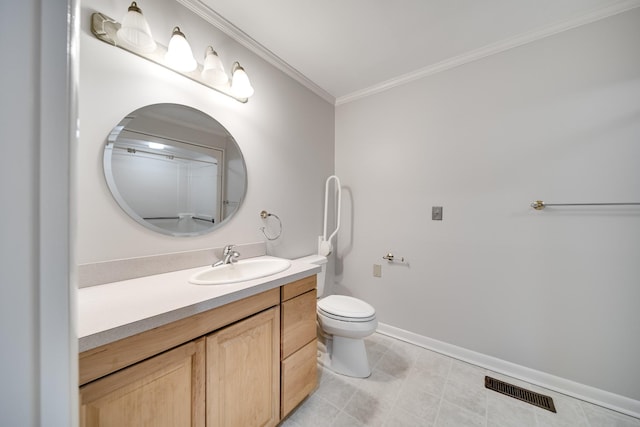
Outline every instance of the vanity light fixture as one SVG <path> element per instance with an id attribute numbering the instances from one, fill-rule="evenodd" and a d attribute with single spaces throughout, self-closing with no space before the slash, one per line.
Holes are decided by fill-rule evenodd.
<path id="1" fill-rule="evenodd" d="M 180 28 L 176 26 L 173 30 L 171 38 L 169 43 L 167 52 L 165 55 L 165 60 L 168 66 L 178 71 L 185 72 L 189 72 L 195 70 L 198 65 L 194 57 L 190 46 Z"/>
<path id="2" fill-rule="evenodd" d="M 232 72 L 231 93 L 240 98 L 248 98 L 253 95 L 254 89 L 251 85 L 248 76 L 245 71 L 243 67 L 236 61 L 233 65 Z"/>
<path id="3" fill-rule="evenodd" d="M 246 73 L 239 63 L 235 62 L 232 69 L 231 84 L 218 55 L 211 46 L 207 47 L 204 60 L 204 65 L 200 65 L 194 58 L 191 48 L 179 27 L 174 27 L 168 48 L 158 43 L 153 40 L 149 26 L 135 0 L 129 8 L 122 24 L 101 13 L 97 12 L 91 15 L 91 32 L 100 40 L 153 62 L 240 102 L 245 103 L 254 92 Z"/>
<path id="4" fill-rule="evenodd" d="M 150 53 L 156 50 L 157 46 L 151 34 L 150 28 L 140 9 L 134 0 L 129 7 L 127 12 L 122 21 L 122 24 L 119 30 L 117 30 L 117 35 L 120 41 L 128 45 L 131 50 L 143 53 Z"/>
<path id="5" fill-rule="evenodd" d="M 225 85 L 228 83 L 229 79 L 225 71 L 222 63 L 216 51 L 209 45 L 206 50 L 204 63 L 203 66 L 202 77 L 205 81 L 215 85 Z"/>

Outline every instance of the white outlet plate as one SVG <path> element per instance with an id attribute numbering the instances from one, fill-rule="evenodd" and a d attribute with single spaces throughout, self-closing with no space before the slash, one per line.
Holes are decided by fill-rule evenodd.
<path id="1" fill-rule="evenodd" d="M 379 264 L 374 264 L 373 267 L 373 276 L 378 278 L 381 277 L 382 273 L 382 266 Z"/>

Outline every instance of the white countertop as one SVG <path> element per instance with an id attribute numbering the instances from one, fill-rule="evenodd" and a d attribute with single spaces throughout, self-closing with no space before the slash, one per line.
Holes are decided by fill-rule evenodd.
<path id="1" fill-rule="evenodd" d="M 82 288 L 78 290 L 78 318 L 79 352 L 86 351 L 211 309 L 269 290 L 308 276 L 320 272 L 320 266 L 309 264 L 303 261 L 292 260 L 291 265 L 287 270 L 270 276 L 243 282 L 221 285 L 195 285 L 188 282 L 190 276 L 211 266 L 206 266 Z M 257 258 L 272 258 L 267 256 Z"/>

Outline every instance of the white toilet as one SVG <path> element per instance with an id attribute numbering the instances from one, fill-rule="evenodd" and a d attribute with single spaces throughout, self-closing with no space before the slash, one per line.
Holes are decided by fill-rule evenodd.
<path id="1" fill-rule="evenodd" d="M 312 264 L 321 265 L 322 271 L 317 276 L 317 317 L 319 328 L 323 336 L 329 358 L 320 361 L 333 371 L 347 376 L 363 378 L 368 377 L 371 373 L 363 339 L 375 332 L 378 324 L 374 308 L 366 302 L 353 297 L 341 295 L 331 295 L 321 298 L 324 293 L 327 258 L 319 255 L 312 255 L 298 260 Z"/>

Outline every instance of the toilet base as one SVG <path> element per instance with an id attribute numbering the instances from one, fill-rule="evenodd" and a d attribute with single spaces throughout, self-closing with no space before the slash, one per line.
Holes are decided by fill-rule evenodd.
<path id="1" fill-rule="evenodd" d="M 321 339 L 326 351 L 319 351 L 319 363 L 336 373 L 347 376 L 358 378 L 366 378 L 370 376 L 371 372 L 364 342 L 364 339 L 355 339 L 336 336 L 329 337 L 325 336 Z"/>

